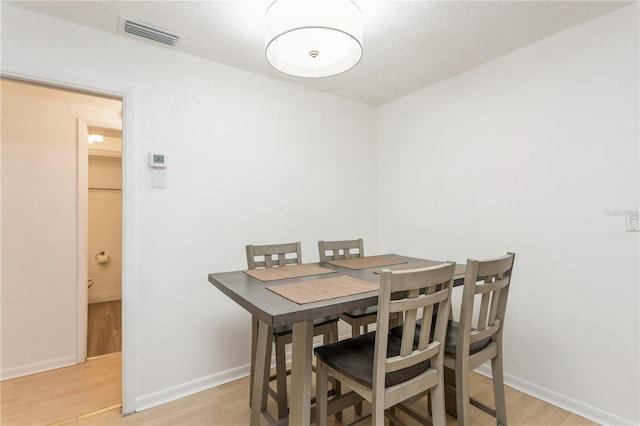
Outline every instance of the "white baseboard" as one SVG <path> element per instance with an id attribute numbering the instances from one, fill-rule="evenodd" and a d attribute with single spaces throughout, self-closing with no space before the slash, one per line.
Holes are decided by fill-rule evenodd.
<path id="1" fill-rule="evenodd" d="M 121 295 L 121 290 L 117 290 L 119 291 L 106 292 L 95 294 L 90 294 L 88 297 L 88 304 L 98 303 L 117 300 L 121 300 L 122 296 Z"/>
<path id="2" fill-rule="evenodd" d="M 621 417 L 615 414 L 608 412 L 558 393 L 507 373 L 505 373 L 504 378 L 505 384 L 526 394 L 561 408 L 575 414 L 585 418 L 601 425 L 618 426 L 633 426 L 639 423 Z M 476 372 L 485 376 L 491 378 L 491 369 L 489 365 L 485 364 L 476 369 Z"/>
<path id="3" fill-rule="evenodd" d="M 135 411 L 138 412 L 150 408 L 199 392 L 248 376 L 250 373 L 250 364 L 239 367 L 192 381 L 154 393 L 138 397 L 136 400 L 136 406 Z M 286 351 L 286 362 L 291 362 L 291 351 Z M 275 359 L 272 355 L 272 360 L 271 367 L 275 368 Z M 321 341 L 315 341 L 313 347 L 321 345 Z M 350 335 L 341 336 L 341 338 L 351 337 Z"/>
<path id="4" fill-rule="evenodd" d="M 136 406 L 135 411 L 137 412 L 163 404 L 180 398 L 212 388 L 235 380 L 249 375 L 250 371 L 250 364 L 242 366 L 188 382 L 150 394 L 136 398 Z"/>
<path id="5" fill-rule="evenodd" d="M 618 426 L 633 426 L 637 423 L 614 414 L 576 400 L 507 373 L 504 373 L 505 384 L 526 394 L 588 419 L 601 425 Z M 140 411 L 227 383 L 249 375 L 250 369 L 249 364 L 229 370 L 189 382 L 151 394 L 136 398 L 136 411 Z M 491 370 L 489 365 L 484 365 L 474 371 L 491 379 Z M 289 350 L 286 355 L 287 363 L 292 358 Z M 314 347 L 320 342 L 315 342 Z M 272 367 L 276 364 L 272 361 Z M 351 336 L 340 336 L 343 338 Z"/>
<path id="6" fill-rule="evenodd" d="M 6 369 L 0 370 L 0 380 L 6 380 L 20 377 L 69 366 L 76 364 L 76 357 L 75 354 L 69 356 L 40 362 Z"/>

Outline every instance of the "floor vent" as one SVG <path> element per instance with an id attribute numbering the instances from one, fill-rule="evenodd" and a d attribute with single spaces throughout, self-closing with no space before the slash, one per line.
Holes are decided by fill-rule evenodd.
<path id="1" fill-rule="evenodd" d="M 180 38 L 180 36 L 170 33 L 165 30 L 160 29 L 156 27 L 152 27 L 146 24 L 127 19 L 121 18 L 121 30 L 126 33 L 134 35 L 171 46 L 176 46 Z"/>

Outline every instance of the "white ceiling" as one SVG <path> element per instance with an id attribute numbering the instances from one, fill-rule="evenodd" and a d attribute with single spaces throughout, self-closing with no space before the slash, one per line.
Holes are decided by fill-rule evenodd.
<path id="1" fill-rule="evenodd" d="M 364 56 L 354 69 L 337 76 L 318 79 L 306 79 L 287 76 L 271 68 L 264 58 L 263 20 L 265 11 L 272 0 L 228 1 L 2 1 L 23 8 L 76 22 L 126 37 L 134 38 L 119 31 L 120 17 L 144 22 L 182 36 L 178 46 L 172 47 L 139 38 L 140 42 L 151 43 L 166 49 L 175 49 L 244 70 L 342 96 L 376 106 L 391 101 L 570 27 L 628 4 L 623 1 L 386 1 L 356 0 L 362 11 L 364 19 Z"/>

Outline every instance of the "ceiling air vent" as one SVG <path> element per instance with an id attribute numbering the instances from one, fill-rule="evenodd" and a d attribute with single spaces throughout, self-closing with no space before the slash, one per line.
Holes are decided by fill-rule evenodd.
<path id="1" fill-rule="evenodd" d="M 176 46 L 180 38 L 180 36 L 170 33 L 167 31 L 140 22 L 136 22 L 128 19 L 121 18 L 121 30 L 126 33 L 134 35 L 171 46 Z"/>

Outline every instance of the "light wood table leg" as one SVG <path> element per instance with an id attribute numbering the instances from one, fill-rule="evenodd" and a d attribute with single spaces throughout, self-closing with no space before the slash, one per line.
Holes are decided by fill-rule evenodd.
<path id="1" fill-rule="evenodd" d="M 289 425 L 309 425 L 311 412 L 310 408 L 311 402 L 312 357 L 313 333 L 313 321 L 307 321 L 293 324 L 292 347 L 291 390 L 291 397 L 289 419 Z"/>
<path id="2" fill-rule="evenodd" d="M 255 361 L 253 379 L 253 384 L 251 398 L 251 416 L 250 425 L 257 426 L 261 423 L 262 412 L 266 411 L 267 401 L 267 393 L 266 388 L 269 382 L 271 359 L 271 350 L 272 342 L 271 338 L 272 330 L 265 322 L 258 321 L 257 341 L 255 346 Z"/>

